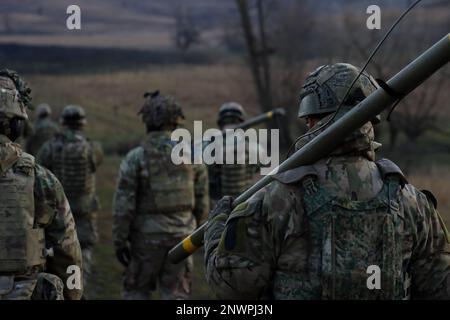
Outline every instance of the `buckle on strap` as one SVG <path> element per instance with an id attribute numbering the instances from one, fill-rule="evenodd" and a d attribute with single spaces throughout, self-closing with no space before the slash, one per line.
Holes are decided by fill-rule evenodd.
<path id="1" fill-rule="evenodd" d="M 317 193 L 318 189 L 316 184 L 313 178 L 311 177 L 307 177 L 309 178 L 304 179 L 302 184 L 305 191 L 308 195 L 312 195 L 316 193 Z"/>

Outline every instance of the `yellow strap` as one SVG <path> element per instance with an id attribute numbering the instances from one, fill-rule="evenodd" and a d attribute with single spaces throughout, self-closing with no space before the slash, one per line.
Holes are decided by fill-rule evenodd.
<path id="1" fill-rule="evenodd" d="M 187 237 L 189 238 L 184 239 L 182 243 L 183 247 L 184 250 L 189 253 L 194 253 L 197 248 L 192 242 L 191 237 Z"/>

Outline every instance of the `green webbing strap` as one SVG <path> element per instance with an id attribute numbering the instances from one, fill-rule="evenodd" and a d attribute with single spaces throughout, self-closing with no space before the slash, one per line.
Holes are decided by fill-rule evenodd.
<path id="1" fill-rule="evenodd" d="M 397 199 L 398 201 L 398 191 L 401 185 L 400 178 L 397 174 L 392 174 L 387 176 L 386 181 L 387 179 L 388 189 L 388 195 L 389 207 L 392 211 L 398 213 L 400 208 Z"/>

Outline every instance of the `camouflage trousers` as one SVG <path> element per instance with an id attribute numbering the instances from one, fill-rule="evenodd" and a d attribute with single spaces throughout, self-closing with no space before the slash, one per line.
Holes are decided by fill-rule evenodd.
<path id="1" fill-rule="evenodd" d="M 0 300 L 64 300 L 63 291 L 64 285 L 61 279 L 54 275 L 46 273 L 40 273 L 33 277 L 24 277 L 4 276 L 0 276 Z"/>
<path id="2" fill-rule="evenodd" d="M 160 299 L 167 300 L 184 299 L 188 299 L 191 292 L 191 288 L 193 265 L 193 261 L 192 256 L 180 264 L 172 264 L 167 258 L 167 252 L 183 238 L 164 235 L 153 235 L 133 234 L 131 246 L 131 254 L 132 258 L 130 264 L 125 272 L 123 286 L 123 298 L 129 300 L 145 300 L 151 298 L 151 294 L 159 287 Z"/>
<path id="3" fill-rule="evenodd" d="M 94 212 L 87 215 L 81 216 L 77 214 L 74 214 L 75 221 L 77 233 L 78 238 L 80 243 L 82 254 L 83 276 L 83 282 L 84 288 L 87 288 L 90 279 L 93 261 L 92 253 L 94 245 L 98 240 L 98 234 L 96 222 L 96 213 Z M 86 289 L 83 295 L 84 299 L 88 298 Z"/>

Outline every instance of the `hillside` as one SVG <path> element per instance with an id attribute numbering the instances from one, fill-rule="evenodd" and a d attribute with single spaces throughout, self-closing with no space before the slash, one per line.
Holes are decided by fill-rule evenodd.
<path id="1" fill-rule="evenodd" d="M 188 3 L 178 0 L 170 0 L 166 1 L 158 0 L 147 1 L 99 0 L 95 1 L 81 0 L 76 2 L 81 7 L 82 30 L 78 31 L 70 31 L 66 29 L 66 7 L 74 2 L 67 0 L 55 1 L 47 0 L 33 1 L 25 0 L 20 2 L 12 0 L 3 0 L 1 4 L 0 25 L 0 42 L 5 43 L 13 42 L 26 44 L 112 47 L 150 49 L 155 48 L 162 49 L 172 46 L 172 35 L 174 31 L 174 14 L 181 8 L 198 23 L 202 29 L 209 29 L 202 34 L 203 45 L 213 45 L 222 19 L 226 18 L 228 14 L 234 10 L 234 5 L 233 1 L 207 0 L 196 0 Z"/>

